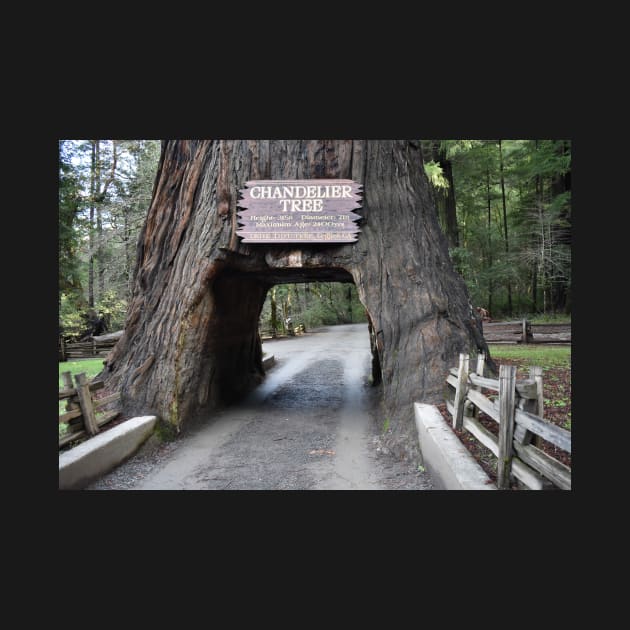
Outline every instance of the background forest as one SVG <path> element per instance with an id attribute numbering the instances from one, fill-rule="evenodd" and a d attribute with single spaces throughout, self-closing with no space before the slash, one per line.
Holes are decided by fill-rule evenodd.
<path id="1" fill-rule="evenodd" d="M 493 319 L 527 317 L 532 320 L 571 319 L 571 143 L 567 140 L 422 140 L 421 144 L 427 177 L 431 183 L 441 226 L 447 237 L 452 261 L 466 282 L 474 305 L 488 309 Z M 136 242 L 149 206 L 160 154 L 160 140 L 59 140 L 59 331 L 68 340 L 95 333 L 122 329 L 136 261 Z M 269 291 L 261 317 L 261 329 L 270 330 L 273 322 L 280 332 L 287 317 L 308 327 L 366 321 L 354 285 L 333 283 L 278 285 Z"/>

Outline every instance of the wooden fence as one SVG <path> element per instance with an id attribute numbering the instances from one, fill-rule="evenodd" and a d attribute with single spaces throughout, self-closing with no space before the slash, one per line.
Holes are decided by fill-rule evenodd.
<path id="1" fill-rule="evenodd" d="M 562 344 L 571 343 L 571 324 L 533 324 L 525 319 L 517 321 L 505 322 L 483 322 L 483 329 L 484 337 L 487 343 L 496 343 L 500 344 L 511 343 L 537 344 L 546 343 L 558 343 Z"/>
<path id="2" fill-rule="evenodd" d="M 571 469 L 539 448 L 543 439 L 570 453 L 571 449 L 571 433 L 543 418 L 543 390 L 542 367 L 531 367 L 528 380 L 516 381 L 516 366 L 500 365 L 499 379 L 483 378 L 485 355 L 478 355 L 475 373 L 469 371 L 469 355 L 460 354 L 458 368 L 452 368 L 446 382 L 454 391 L 454 399 L 445 401 L 453 420 L 453 428 L 467 430 L 498 458 L 498 489 L 509 489 L 511 474 L 530 489 L 542 490 L 546 479 L 561 489 L 571 490 Z M 498 438 L 477 420 L 479 410 L 499 424 Z M 498 400 L 492 401 L 481 393 L 482 388 L 498 392 Z"/>
<path id="3" fill-rule="evenodd" d="M 91 337 L 87 340 L 79 342 L 66 342 L 63 337 L 59 337 L 58 347 L 59 355 L 59 361 L 63 361 L 80 358 L 95 358 L 107 356 L 111 350 L 116 344 L 122 335 L 124 331 L 117 331 L 117 332 L 104 335 Z"/>
<path id="4" fill-rule="evenodd" d="M 92 399 L 92 392 L 99 390 L 104 387 L 104 382 L 100 381 L 88 382 L 85 373 L 75 375 L 76 388 L 72 383 L 72 374 L 68 371 L 62 374 L 64 388 L 59 390 L 59 400 L 67 399 L 66 412 L 59 416 L 59 424 L 68 423 L 68 432 L 59 438 L 59 448 L 75 440 L 94 435 L 99 432 L 101 426 L 107 423 L 120 414 L 120 410 L 112 410 L 104 413 L 101 417 L 97 417 L 97 411 L 120 398 L 120 393 L 115 393 L 99 399 Z"/>
<path id="5" fill-rule="evenodd" d="M 273 339 L 278 337 L 278 332 L 269 327 L 267 328 L 259 328 L 259 334 L 262 340 L 266 340 Z M 293 336 L 303 334 L 307 331 L 304 324 L 299 324 L 294 327 L 288 328 L 286 335 Z"/>

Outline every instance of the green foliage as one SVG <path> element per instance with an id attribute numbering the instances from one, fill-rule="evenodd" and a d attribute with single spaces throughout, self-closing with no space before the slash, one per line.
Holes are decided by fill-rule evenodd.
<path id="1" fill-rule="evenodd" d="M 86 306 L 78 309 L 71 298 L 62 292 L 60 299 L 59 324 L 63 331 L 63 337 L 76 340 L 81 337 L 86 328 L 90 309 Z M 112 332 L 123 328 L 126 314 L 127 305 L 126 301 L 118 297 L 113 290 L 107 290 L 95 306 L 95 310 L 99 317 L 104 317 L 108 330 Z"/>
<path id="2" fill-rule="evenodd" d="M 386 417 L 384 422 L 382 432 L 385 433 L 387 432 L 390 426 L 390 418 L 388 417 Z"/>
<path id="3" fill-rule="evenodd" d="M 82 202 L 81 190 L 82 178 L 73 166 L 73 160 L 76 156 L 76 148 L 68 141 L 59 141 L 59 183 L 58 192 L 59 196 L 58 217 L 59 228 L 58 239 L 58 281 L 59 291 L 64 293 L 76 302 L 80 301 L 82 297 L 82 288 L 79 274 L 77 253 L 80 246 L 80 237 L 78 215 Z"/>
<path id="4" fill-rule="evenodd" d="M 449 189 L 449 184 L 444 175 L 442 167 L 435 161 L 424 162 L 425 173 L 433 186 L 438 189 Z"/>
<path id="5" fill-rule="evenodd" d="M 129 299 L 135 262 L 137 239 L 149 206 L 160 153 L 160 142 L 153 140 L 64 140 L 59 143 L 60 166 L 59 181 L 59 291 L 66 296 L 65 313 L 71 308 L 83 313 L 88 306 L 89 266 L 92 261 L 94 273 L 94 306 L 110 317 L 111 327 L 118 327 L 124 310 L 122 303 Z M 98 154 L 92 152 L 98 145 Z"/>
<path id="6" fill-rule="evenodd" d="M 489 309 L 493 318 L 520 312 L 553 313 L 559 310 L 570 313 L 571 258 L 571 197 L 569 176 L 571 167 L 571 143 L 565 140 L 501 140 L 501 152 L 498 140 L 443 140 L 430 142 L 429 146 L 438 141 L 443 154 L 451 162 L 460 247 L 451 249 L 453 263 L 466 282 L 474 304 Z M 436 187 L 435 167 L 429 162 L 424 165 L 428 176 Z M 503 210 L 502 179 L 505 192 L 505 218 Z"/>
<path id="7" fill-rule="evenodd" d="M 59 324 L 63 332 L 64 337 L 75 339 L 79 337 L 85 328 L 85 317 L 86 309 L 76 309 L 76 301 L 63 292 L 60 297 Z"/>
<path id="8" fill-rule="evenodd" d="M 109 331 L 121 330 L 124 326 L 127 304 L 126 300 L 119 298 L 113 290 L 107 290 L 100 298 L 96 305 L 96 309 L 99 315 L 105 318 Z"/>
<path id="9" fill-rule="evenodd" d="M 268 292 L 260 317 L 260 326 L 264 329 L 271 329 L 272 298 L 275 294 L 277 325 L 277 332 L 282 333 L 286 332 L 284 322 L 287 317 L 291 317 L 294 325 L 304 324 L 308 330 L 316 327 L 350 323 L 357 323 L 367 321 L 364 307 L 359 300 L 356 285 L 349 283 L 334 283 L 316 282 L 312 283 L 286 284 L 276 286 Z"/>
<path id="10" fill-rule="evenodd" d="M 447 159 L 452 159 L 461 153 L 465 153 L 477 146 L 483 143 L 483 141 L 475 140 L 442 140 L 440 144 L 443 149 L 444 149 Z"/>

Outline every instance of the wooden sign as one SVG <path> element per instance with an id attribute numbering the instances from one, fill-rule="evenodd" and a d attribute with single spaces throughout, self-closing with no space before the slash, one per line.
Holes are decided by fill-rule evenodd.
<path id="1" fill-rule="evenodd" d="M 254 180 L 246 182 L 246 188 L 240 190 L 242 198 L 237 204 L 242 210 L 237 213 L 241 226 L 237 231 L 243 242 L 264 244 L 305 242 L 318 243 L 339 243 L 356 242 L 360 230 L 355 222 L 362 217 L 352 211 L 361 207 L 361 185 L 351 180 L 343 179 L 312 179 L 308 180 Z"/>

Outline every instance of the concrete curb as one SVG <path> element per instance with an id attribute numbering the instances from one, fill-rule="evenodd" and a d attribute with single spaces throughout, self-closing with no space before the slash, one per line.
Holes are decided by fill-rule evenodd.
<path id="1" fill-rule="evenodd" d="M 68 451 L 59 454 L 59 490 L 81 489 L 102 475 L 108 472 L 137 450 L 140 446 L 152 433 L 157 421 L 157 416 L 144 416 L 132 418 L 109 430 L 93 437 Z"/>
<path id="2" fill-rule="evenodd" d="M 436 406 L 414 402 L 414 411 L 423 461 L 431 476 L 433 481 L 434 488 L 445 490 L 493 490 L 497 489 L 485 472 L 452 431 L 445 423 L 443 418 Z"/>
<path id="3" fill-rule="evenodd" d="M 265 370 L 269 369 L 271 367 L 275 364 L 275 357 L 274 355 L 270 355 L 265 358 L 264 358 L 262 363 Z"/>

